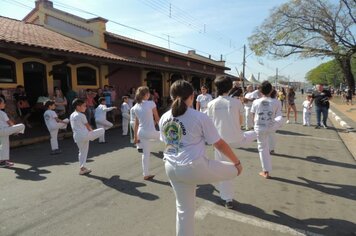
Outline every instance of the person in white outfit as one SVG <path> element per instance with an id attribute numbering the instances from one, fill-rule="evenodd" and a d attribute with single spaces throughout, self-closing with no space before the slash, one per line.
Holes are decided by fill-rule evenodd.
<path id="1" fill-rule="evenodd" d="M 260 159 L 263 171 L 258 174 L 266 179 L 270 178 L 270 173 L 272 169 L 272 165 L 270 152 L 269 147 L 269 135 L 281 126 L 283 120 L 281 110 L 279 106 L 269 97 L 272 92 L 272 85 L 268 81 L 264 81 L 261 86 L 262 97 L 254 101 L 252 105 L 251 111 L 254 116 L 254 129 L 257 134 L 257 142 L 259 154 Z"/>
<path id="2" fill-rule="evenodd" d="M 0 153 L 0 167 L 10 167 L 14 165 L 14 163 L 9 161 L 10 157 L 10 149 L 9 136 L 13 134 L 17 134 L 21 133 L 23 134 L 25 130 L 25 125 L 21 123 L 20 124 L 16 124 L 11 120 L 9 118 L 5 112 L 3 111 L 5 108 L 6 104 L 3 98 L 0 98 L 0 140 L 1 144 Z"/>
<path id="3" fill-rule="evenodd" d="M 205 112 L 207 107 L 207 104 L 212 100 L 212 96 L 206 92 L 208 92 L 208 87 L 204 85 L 202 86 L 201 87 L 201 94 L 197 96 L 196 103 L 196 110 L 200 111 L 201 112 Z"/>
<path id="4" fill-rule="evenodd" d="M 311 110 L 312 106 L 311 102 L 312 96 L 307 94 L 305 102 L 304 100 L 302 105 L 303 109 L 303 126 L 310 126 L 311 124 L 310 120 L 311 122 L 312 108 Z"/>
<path id="5" fill-rule="evenodd" d="M 240 100 L 227 95 L 232 88 L 232 80 L 225 76 L 220 76 L 213 81 L 216 87 L 218 97 L 208 103 L 207 110 L 207 114 L 212 120 L 221 138 L 225 140 L 231 147 L 243 147 L 253 142 L 257 137 L 254 131 L 241 132 L 241 128 L 243 112 L 243 106 Z M 232 180 L 226 180 L 218 183 L 216 187 L 219 191 L 221 199 L 225 202 L 225 207 L 231 209 L 233 208 L 234 191 L 233 182 Z M 215 160 L 224 161 L 229 161 L 228 157 L 222 154 L 219 150 L 215 149 Z"/>
<path id="6" fill-rule="evenodd" d="M 253 126 L 253 118 L 251 112 L 251 108 L 254 98 L 252 98 L 253 87 L 252 85 L 248 85 L 246 88 L 246 93 L 243 99 L 244 105 L 245 116 L 244 117 L 245 125 L 245 130 L 250 130 Z"/>
<path id="7" fill-rule="evenodd" d="M 135 121 L 134 134 L 134 143 L 137 144 L 140 142 L 140 145 L 143 150 L 142 156 L 142 160 L 143 176 L 144 180 L 149 180 L 155 177 L 149 173 L 150 152 L 151 148 L 151 142 L 159 139 L 159 132 L 156 130 L 155 125 L 159 121 L 159 117 L 156 105 L 153 101 L 149 101 L 150 95 L 149 88 L 145 86 L 141 86 L 136 90 L 136 94 L 135 99 L 137 103 L 132 111 L 136 117 Z"/>
<path id="8" fill-rule="evenodd" d="M 125 136 L 128 134 L 129 123 L 130 119 L 130 107 L 128 103 L 129 97 L 127 96 L 123 96 L 122 99 L 121 109 L 122 121 L 122 135 Z"/>
<path id="9" fill-rule="evenodd" d="M 137 102 L 130 110 L 130 142 L 133 143 L 134 143 L 134 133 L 136 118 L 135 112 L 134 111 L 136 107 Z M 140 140 L 138 139 L 136 144 L 135 144 L 137 149 L 139 153 L 143 153 L 143 150 L 141 146 Z"/>
<path id="10" fill-rule="evenodd" d="M 68 126 L 69 120 L 67 118 L 63 120 L 59 119 L 57 113 L 55 112 L 56 104 L 55 106 L 55 101 L 51 100 L 47 100 L 44 105 L 47 110 L 45 112 L 43 116 L 44 116 L 44 120 L 50 134 L 51 154 L 52 155 L 60 154 L 62 152 L 61 151 L 58 146 L 58 138 L 57 140 L 59 128 L 60 129 L 67 129 L 67 124 Z"/>
<path id="11" fill-rule="evenodd" d="M 194 100 L 193 87 L 189 82 L 182 80 L 178 80 L 173 83 L 170 89 L 170 95 L 173 101 L 171 109 L 164 114 L 160 120 L 159 124 L 160 130 L 160 139 L 165 143 L 164 157 L 166 173 L 168 177 L 175 194 L 176 200 L 176 236 L 194 236 L 194 223 L 195 203 L 196 187 L 200 184 L 207 184 L 232 179 L 242 173 L 242 165 L 237 157 L 225 141 L 221 138 L 212 121 L 207 115 L 191 108 Z M 222 153 L 229 158 L 230 162 L 211 160 L 206 156 L 206 147 L 205 142 L 212 145 Z"/>
<path id="12" fill-rule="evenodd" d="M 72 105 L 75 110 L 70 117 L 70 122 L 73 132 L 73 138 L 78 147 L 79 151 L 78 160 L 79 158 L 80 169 L 79 174 L 82 175 L 90 173 L 91 171 L 90 169 L 85 167 L 88 153 L 89 149 L 89 141 L 92 141 L 105 134 L 104 128 L 100 128 L 93 130 L 89 124 L 86 117 L 84 113 L 87 109 L 86 104 L 82 99 L 76 98 L 78 99 L 74 99 Z"/>
<path id="13" fill-rule="evenodd" d="M 277 140 L 276 142 L 276 132 L 272 130 L 269 136 L 269 144 L 270 154 L 274 154 Z M 278 99 L 277 98 L 277 91 L 273 88 L 272 92 L 270 96 L 273 102 L 277 104 L 275 105 L 278 106 L 282 111 L 282 102 Z"/>
<path id="14" fill-rule="evenodd" d="M 96 127 L 98 128 L 102 128 L 104 129 L 104 133 L 99 137 L 99 143 L 102 144 L 107 143 L 105 140 L 105 130 L 106 130 L 110 129 L 113 125 L 112 123 L 107 120 L 107 112 L 111 111 L 118 108 L 114 106 L 110 107 L 107 107 L 106 104 L 106 99 L 103 97 L 102 97 L 98 99 L 99 104 L 100 104 L 95 110 L 95 117 Z"/>

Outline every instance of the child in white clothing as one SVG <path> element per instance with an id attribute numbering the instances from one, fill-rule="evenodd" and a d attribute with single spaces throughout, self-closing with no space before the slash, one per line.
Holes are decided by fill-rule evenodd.
<path id="1" fill-rule="evenodd" d="M 23 124 L 14 124 L 14 122 L 9 119 L 7 115 L 3 110 L 4 109 L 5 109 L 6 104 L 3 98 L 0 98 L 0 140 L 1 144 L 0 153 L 0 167 L 10 167 L 14 165 L 13 163 L 9 161 L 9 152 L 10 148 L 9 141 L 9 135 L 14 134 L 22 133 L 23 134 L 25 129 L 25 125 Z"/>
<path id="2" fill-rule="evenodd" d="M 130 107 L 128 103 L 128 96 L 124 96 L 122 97 L 123 103 L 121 105 L 122 123 L 122 135 L 125 136 L 128 134 L 128 130 L 130 118 Z"/>
<path id="3" fill-rule="evenodd" d="M 256 135 L 255 131 L 242 132 L 241 128 L 243 113 L 243 106 L 240 100 L 229 96 L 228 95 L 229 90 L 232 89 L 232 80 L 225 76 L 220 76 L 214 80 L 218 97 L 208 103 L 207 108 L 207 114 L 212 120 L 220 136 L 232 147 L 241 147 L 249 144 L 256 140 Z M 225 180 L 217 183 L 216 187 L 220 194 L 221 199 L 225 202 L 225 207 L 229 209 L 233 208 L 234 189 L 233 180 Z M 223 154 L 217 149 L 215 147 L 215 160 L 220 161 L 230 161 L 228 157 Z"/>
<path id="4" fill-rule="evenodd" d="M 264 81 L 261 86 L 262 97 L 254 101 L 251 108 L 254 118 L 254 129 L 257 134 L 257 142 L 259 154 L 260 159 L 263 171 L 258 174 L 266 179 L 270 178 L 270 173 L 272 169 L 271 158 L 269 147 L 269 135 L 282 125 L 282 120 L 283 120 L 281 111 L 280 106 L 271 99 L 270 96 L 272 92 L 272 85 L 268 81 Z"/>
<path id="5" fill-rule="evenodd" d="M 110 107 L 107 107 L 106 104 L 106 100 L 104 97 L 100 97 L 98 101 L 100 105 L 95 109 L 95 117 L 96 127 L 98 128 L 102 128 L 104 129 L 104 133 L 99 138 L 99 143 L 104 144 L 102 143 L 106 143 L 105 138 L 105 131 L 113 126 L 113 124 L 106 119 L 107 113 L 108 112 L 118 108 L 114 106 Z"/>
<path id="6" fill-rule="evenodd" d="M 101 128 L 93 130 L 89 124 L 86 117 L 84 113 L 87 109 L 86 104 L 82 99 L 74 99 L 72 105 L 75 110 L 70 117 L 70 121 L 73 132 L 73 138 L 79 149 L 79 153 L 78 157 L 79 159 L 80 169 L 79 174 L 82 175 L 87 174 L 91 172 L 91 170 L 85 167 L 89 148 L 89 141 L 92 141 L 101 136 L 104 135 L 105 129 Z"/>
<path id="7" fill-rule="evenodd" d="M 303 126 L 310 126 L 311 123 L 310 123 L 312 111 L 311 108 L 312 108 L 312 104 L 310 102 L 312 98 L 312 96 L 311 95 L 307 95 L 305 100 L 302 105 L 303 107 Z"/>
<path id="8" fill-rule="evenodd" d="M 212 96 L 211 95 L 207 93 L 208 89 L 209 88 L 205 85 L 201 86 L 201 94 L 197 96 L 196 103 L 196 110 L 197 110 L 204 113 L 205 112 L 207 108 L 207 104 L 212 100 Z"/>
<path id="9" fill-rule="evenodd" d="M 66 129 L 69 122 L 69 118 L 68 120 L 67 118 L 63 120 L 59 119 L 57 113 L 54 111 L 56 106 L 55 101 L 51 100 L 49 100 L 45 102 L 46 113 L 45 111 L 44 116 L 44 120 L 50 134 L 51 154 L 52 155 L 60 154 L 62 152 L 61 151 L 58 147 L 58 142 L 57 138 L 59 129 Z"/>

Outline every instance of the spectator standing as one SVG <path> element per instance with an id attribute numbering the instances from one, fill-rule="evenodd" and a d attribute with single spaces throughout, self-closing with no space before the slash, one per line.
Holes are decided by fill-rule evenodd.
<path id="1" fill-rule="evenodd" d="M 201 112 L 205 112 L 207 108 L 207 104 L 212 100 L 212 96 L 206 92 L 208 92 L 208 87 L 206 85 L 202 85 L 204 86 L 201 86 L 201 94 L 197 96 L 196 103 L 196 110 L 200 111 Z"/>
<path id="2" fill-rule="evenodd" d="M 311 112 L 312 104 L 310 102 L 312 98 L 312 96 L 311 95 L 307 95 L 305 101 L 304 100 L 302 105 L 303 109 L 303 126 L 310 126 L 311 122 L 311 120 L 312 110 Z"/>
<path id="3" fill-rule="evenodd" d="M 29 118 L 31 115 L 31 110 L 27 95 L 22 85 L 18 85 L 14 94 L 13 95 L 15 101 L 18 114 L 22 121 L 27 127 L 32 128 L 31 124 L 29 122 Z"/>
<path id="4" fill-rule="evenodd" d="M 296 96 L 296 95 L 293 88 L 291 87 L 290 86 L 287 96 L 287 101 L 288 105 L 287 112 L 287 124 L 291 123 L 290 122 L 290 114 L 291 110 L 293 110 L 294 116 L 294 122 L 296 125 L 297 121 L 297 110 L 295 102 Z"/>
<path id="5" fill-rule="evenodd" d="M 66 112 L 67 100 L 64 96 L 61 90 L 62 89 L 60 89 L 56 87 L 54 90 L 54 94 L 53 99 L 55 102 L 55 110 L 58 115 L 58 117 L 63 118 L 64 115 L 65 117 Z"/>
<path id="6" fill-rule="evenodd" d="M 317 124 L 315 128 L 318 129 L 321 127 L 328 128 L 327 124 L 328 112 L 330 104 L 329 101 L 332 97 L 331 93 L 327 90 L 324 89 L 322 84 L 318 84 L 316 85 L 316 89 L 312 94 L 312 98 L 310 102 L 311 105 L 315 100 L 315 109 L 317 121 Z M 321 123 L 321 114 L 323 116 L 323 120 Z"/>

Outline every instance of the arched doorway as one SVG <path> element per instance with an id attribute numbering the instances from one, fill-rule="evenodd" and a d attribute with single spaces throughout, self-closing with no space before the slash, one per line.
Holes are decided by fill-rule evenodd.
<path id="1" fill-rule="evenodd" d="M 31 107 L 35 105 L 39 96 L 42 96 L 48 93 L 47 89 L 47 85 L 46 68 L 44 64 L 37 62 L 25 62 L 23 64 L 24 86 Z"/>
<path id="2" fill-rule="evenodd" d="M 170 80 L 171 84 L 172 84 L 176 81 L 184 78 L 182 76 L 181 74 L 174 73 L 176 74 L 172 74 Z"/>
<path id="3" fill-rule="evenodd" d="M 69 90 L 70 90 L 72 86 L 71 71 L 70 67 L 65 65 L 59 64 L 61 65 L 57 65 L 53 66 L 53 86 L 61 89 L 64 95 L 66 95 Z"/>
<path id="4" fill-rule="evenodd" d="M 147 74 L 146 83 L 147 81 L 147 86 L 151 89 L 155 89 L 158 93 L 161 98 L 162 94 L 162 77 L 161 73 L 157 72 L 148 72 Z"/>
<path id="5" fill-rule="evenodd" d="M 200 82 L 201 78 L 197 77 L 192 77 L 191 82 L 192 85 L 195 91 L 200 91 Z"/>

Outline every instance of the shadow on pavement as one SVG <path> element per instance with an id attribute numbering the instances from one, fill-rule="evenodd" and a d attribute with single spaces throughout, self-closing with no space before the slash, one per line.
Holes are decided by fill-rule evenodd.
<path id="1" fill-rule="evenodd" d="M 303 136 L 311 136 L 309 135 L 308 135 L 301 133 L 294 132 L 285 130 L 277 130 L 276 133 L 283 135 L 288 135 Z"/>
<path id="2" fill-rule="evenodd" d="M 305 182 L 300 182 L 292 180 L 282 178 L 278 177 L 273 177 L 272 180 L 292 184 L 309 188 L 325 193 L 331 195 L 341 197 L 352 200 L 356 200 L 356 186 L 350 185 L 337 184 L 333 183 L 328 183 L 318 182 L 307 179 L 303 177 L 297 177 L 301 180 Z"/>
<path id="3" fill-rule="evenodd" d="M 287 155 L 285 154 L 275 153 L 272 155 L 276 156 L 288 158 L 292 159 L 296 159 L 304 161 L 306 161 L 319 164 L 334 166 L 342 167 L 345 168 L 356 169 L 356 165 L 352 164 L 339 162 L 335 161 L 329 160 L 325 158 L 317 156 L 307 156 L 306 158 L 302 157 Z"/>
<path id="4" fill-rule="evenodd" d="M 46 179 L 47 177 L 40 175 L 43 174 L 47 174 L 51 173 L 51 172 L 45 169 L 39 169 L 36 167 L 32 166 L 31 168 L 25 169 L 20 168 L 16 167 L 10 167 L 5 169 L 14 170 L 14 173 L 17 174 L 17 179 L 35 181 L 40 181 Z"/>
<path id="5" fill-rule="evenodd" d="M 274 214 L 268 214 L 262 209 L 247 203 L 238 202 L 234 200 L 235 209 L 228 210 L 226 211 L 230 211 L 251 216 L 270 222 L 286 226 L 301 232 L 302 234 L 309 235 L 313 235 L 309 233 L 314 233 L 326 235 L 355 235 L 356 230 L 356 224 L 352 222 L 341 219 L 325 218 L 313 218 L 299 219 L 286 214 L 280 211 L 276 210 L 273 211 Z M 219 196 L 212 194 L 217 189 L 212 185 L 200 185 L 197 191 L 197 197 L 210 201 L 218 205 L 222 205 L 223 201 L 221 200 Z M 282 179 L 280 178 L 273 177 L 273 180 L 282 181 Z M 338 188 L 334 191 L 340 191 Z M 345 189 L 346 191 L 350 190 Z"/>
<path id="6" fill-rule="evenodd" d="M 111 178 L 107 178 L 99 176 L 88 174 L 86 177 L 98 180 L 100 180 L 103 184 L 120 192 L 123 193 L 141 198 L 145 200 L 152 201 L 159 199 L 160 198 L 156 195 L 150 193 L 144 192 L 139 191 L 137 188 L 141 187 L 146 186 L 146 184 L 139 182 L 135 182 L 127 180 L 121 179 L 120 180 L 120 176 L 116 175 L 112 176 Z"/>

